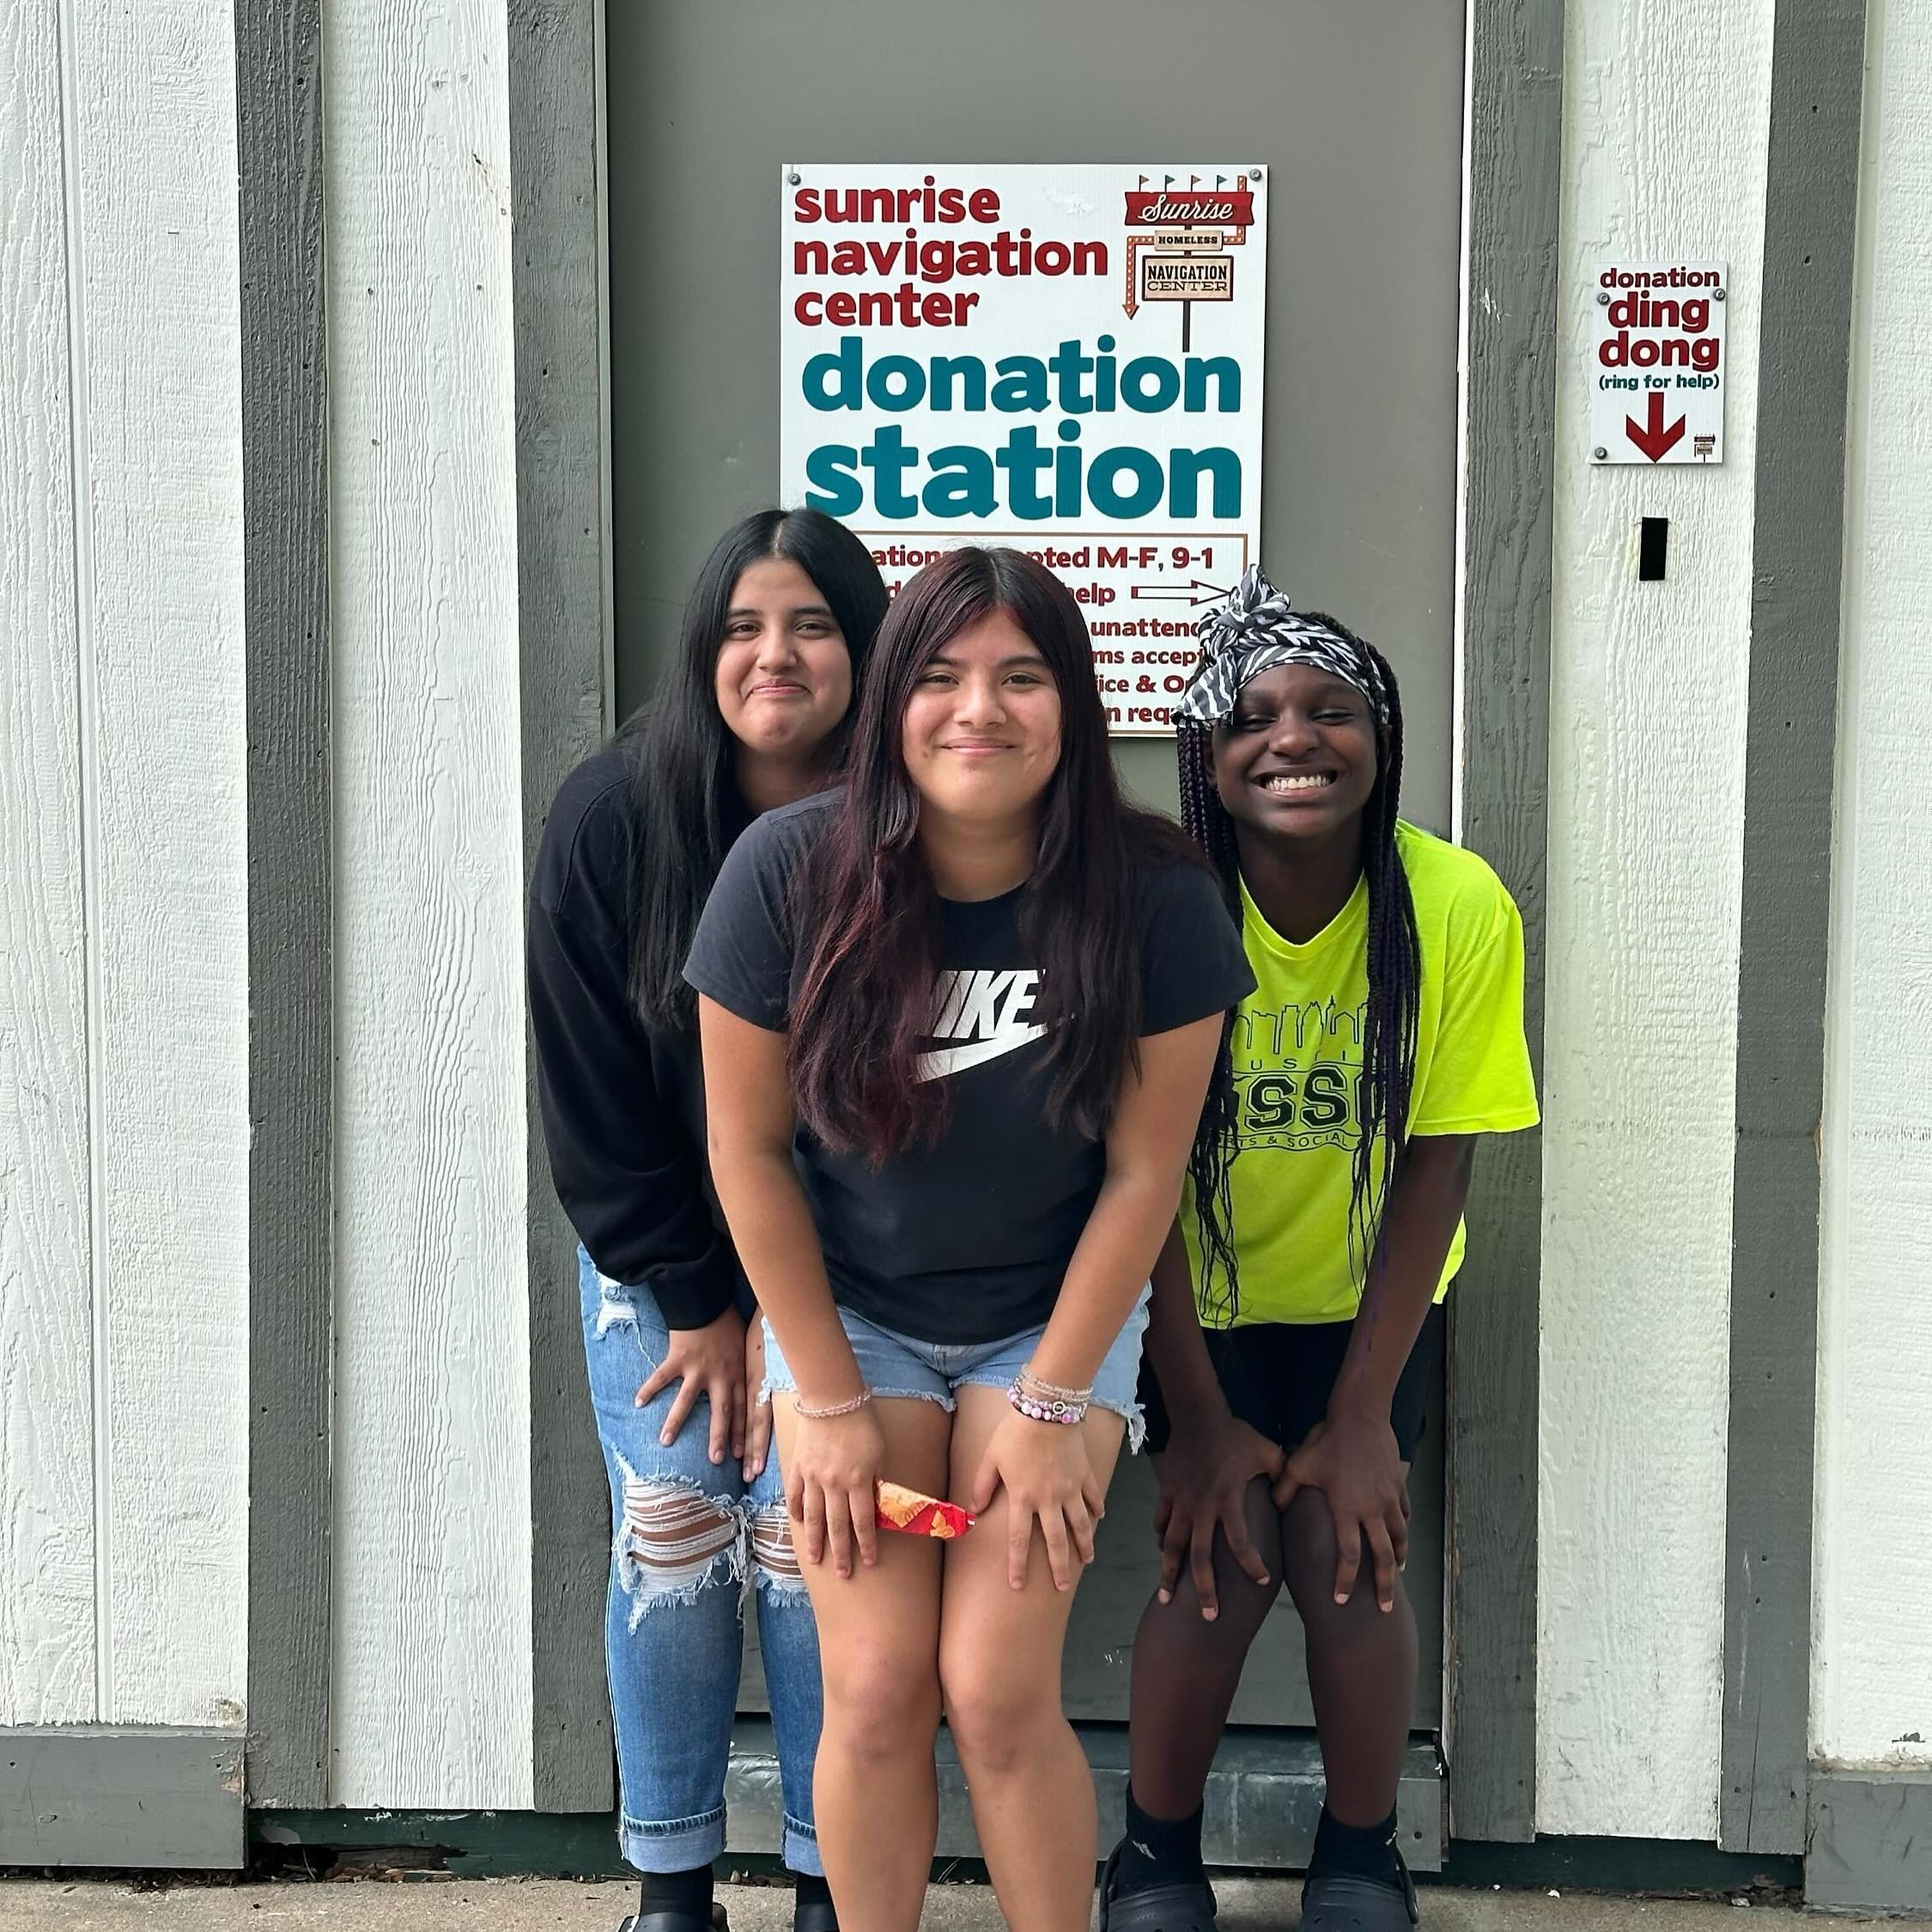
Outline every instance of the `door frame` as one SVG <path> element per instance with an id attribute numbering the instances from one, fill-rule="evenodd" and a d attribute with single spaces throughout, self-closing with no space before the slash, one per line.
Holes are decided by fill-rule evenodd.
<path id="1" fill-rule="evenodd" d="M 1522 909 L 1532 1058 L 1541 1065 L 1564 0 L 1467 0 L 1465 112 L 1455 801 L 1456 835 L 1494 865 Z M 610 420 L 602 0 L 509 0 L 510 96 L 516 222 L 517 462 L 525 679 L 525 819 L 533 840 L 556 781 L 598 733 L 611 688 Z M 1449 1328 L 1444 1722 L 1451 1831 L 1458 1838 L 1529 1840 L 1535 1818 L 1540 1135 L 1503 1139 L 1479 1164 L 1471 1206 L 1484 1238 Z M 579 1375 L 574 1331 L 540 1317 L 570 1259 L 568 1230 L 533 1168 L 529 1245 L 532 1349 L 533 1648 L 538 1683 L 535 1801 L 539 1809 L 589 1809 L 610 1803 L 609 1776 L 585 1735 L 610 1729 L 604 1686 L 582 1662 L 598 1656 L 604 1546 L 584 1534 L 605 1506 L 595 1460 L 578 1443 L 580 1404 L 558 1399 Z M 532 1146 L 542 1147 L 532 1096 Z"/>

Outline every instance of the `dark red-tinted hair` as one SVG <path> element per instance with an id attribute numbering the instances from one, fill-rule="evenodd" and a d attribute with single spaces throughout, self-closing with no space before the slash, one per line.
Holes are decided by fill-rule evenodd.
<path id="1" fill-rule="evenodd" d="M 846 781 L 822 840 L 800 872 L 794 908 L 804 969 L 790 1021 L 790 1067 L 799 1114 L 826 1143 L 884 1160 L 934 1139 L 946 1117 L 945 1082 L 920 1082 L 916 1060 L 931 1028 L 942 933 L 940 902 L 916 838 L 920 799 L 902 762 L 903 717 L 921 672 L 948 642 L 995 613 L 1004 613 L 1039 649 L 1058 688 L 1061 714 L 1060 760 L 1040 801 L 1038 860 L 1021 908 L 1022 930 L 1041 970 L 1041 999 L 1033 1017 L 1047 1024 L 1052 1081 L 1048 1110 L 1055 1126 L 1092 1138 L 1105 1133 L 1125 1071 L 1133 1064 L 1141 1016 L 1137 863 L 1191 860 L 1192 847 L 1168 821 L 1125 804 L 1115 780 L 1084 619 L 1069 591 L 1042 566 L 1013 550 L 966 548 L 951 552 L 911 579 L 890 607 L 872 647 L 849 743 Z"/>

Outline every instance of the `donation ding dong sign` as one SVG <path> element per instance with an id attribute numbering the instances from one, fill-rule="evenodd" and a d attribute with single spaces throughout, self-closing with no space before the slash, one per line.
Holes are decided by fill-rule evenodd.
<path id="1" fill-rule="evenodd" d="M 1039 557 L 1068 585 L 1087 618 L 1112 730 L 1123 735 L 1160 733 L 1196 659 L 1194 619 L 1259 557 L 1266 242 L 1265 197 L 1258 171 L 1231 167 L 795 167 L 782 172 L 781 498 L 838 516 L 867 543 L 894 592 L 925 562 L 961 544 L 1011 544 Z"/>
<path id="2" fill-rule="evenodd" d="M 1595 292 L 1589 425 L 1593 460 L 1607 464 L 1716 464 L 1723 456 L 1725 276 L 1721 262 L 1600 263 Z"/>

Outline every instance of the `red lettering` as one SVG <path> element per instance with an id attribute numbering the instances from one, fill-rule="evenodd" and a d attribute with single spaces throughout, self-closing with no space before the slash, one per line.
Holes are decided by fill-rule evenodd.
<path id="1" fill-rule="evenodd" d="M 973 191 L 968 204 L 972 218 L 980 223 L 989 225 L 999 220 L 1000 206 L 998 193 L 989 189 Z"/>
<path id="2" fill-rule="evenodd" d="M 795 219 L 803 223 L 815 223 L 821 219 L 818 191 L 812 188 L 801 188 L 794 195 Z"/>

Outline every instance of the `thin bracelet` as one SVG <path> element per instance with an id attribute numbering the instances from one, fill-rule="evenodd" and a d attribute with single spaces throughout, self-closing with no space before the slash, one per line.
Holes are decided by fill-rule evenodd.
<path id="1" fill-rule="evenodd" d="M 1076 1388 L 1052 1383 L 1042 1378 L 1028 1367 L 1021 1371 L 1018 1379 L 1031 1394 L 1049 1400 L 1056 1398 L 1070 1403 L 1084 1404 L 1091 1400 L 1092 1387 Z"/>
<path id="2" fill-rule="evenodd" d="M 817 1408 L 808 1407 L 801 1398 L 795 1400 L 794 1413 L 802 1419 L 831 1419 L 854 1413 L 871 1402 L 873 1392 L 867 1387 L 857 1396 L 844 1401 Z"/>

